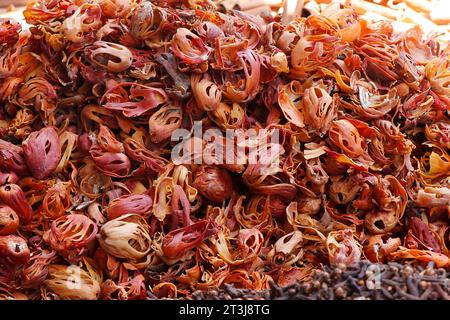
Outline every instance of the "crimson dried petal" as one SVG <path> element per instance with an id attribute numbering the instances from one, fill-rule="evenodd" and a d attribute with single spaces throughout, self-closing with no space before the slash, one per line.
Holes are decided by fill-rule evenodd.
<path id="1" fill-rule="evenodd" d="M 102 225 L 107 221 L 107 219 L 102 212 L 102 207 L 99 203 L 93 202 L 88 206 L 87 211 L 87 215 L 90 219 L 94 221 L 97 226 L 101 226 Z"/>
<path id="2" fill-rule="evenodd" d="M 130 300 L 143 299 L 147 296 L 147 291 L 145 282 L 145 278 L 139 271 L 135 270 L 128 270 L 122 263 L 119 268 L 119 277 L 115 283 L 112 279 L 108 279 L 102 283 L 101 292 L 101 298 L 104 299 L 109 300 L 109 299 L 113 300 L 117 299 L 122 300 Z"/>
<path id="3" fill-rule="evenodd" d="M 312 15 L 307 18 L 295 21 L 294 19 L 291 23 L 295 31 L 295 39 L 293 35 L 287 35 L 284 42 L 289 46 L 285 52 L 292 46 L 291 57 L 292 73 L 301 77 L 312 71 L 316 70 L 318 65 L 325 66 L 329 65 L 336 57 L 341 50 L 340 39 L 341 35 L 337 32 L 337 26 L 334 21 L 324 16 L 318 15 Z"/>
<path id="4" fill-rule="evenodd" d="M 17 269 L 17 265 L 14 264 L 10 262 L 4 261 L 1 256 L 0 259 L 0 283 L 1 281 L 2 285 L 0 288 L 0 299 L 4 298 L 3 297 L 2 292 L 3 294 L 2 289 L 4 290 L 3 286 L 7 286 L 12 284 L 16 277 Z"/>
<path id="5" fill-rule="evenodd" d="M 150 215 L 153 204 L 153 200 L 150 196 L 143 194 L 132 194 L 119 197 L 111 201 L 106 210 L 109 220 L 115 219 L 125 214 L 138 214 L 144 217 L 148 217 Z"/>
<path id="6" fill-rule="evenodd" d="M 395 71 L 391 70 L 389 66 L 375 62 L 365 59 L 362 65 L 362 69 L 367 78 L 374 82 L 378 88 L 384 88 L 391 85 L 392 82 L 399 80 L 399 76 Z"/>
<path id="7" fill-rule="evenodd" d="M 359 90 L 359 98 L 360 104 L 353 107 L 359 115 L 365 118 L 372 119 L 380 118 L 385 115 L 393 109 L 399 105 L 400 99 L 397 93 L 397 88 L 388 89 L 390 90 L 385 94 L 378 94 L 370 92 L 366 87 L 360 86 L 358 90 Z"/>
<path id="8" fill-rule="evenodd" d="M 281 218 L 285 216 L 286 215 L 287 201 L 282 197 L 275 195 L 269 195 L 267 199 L 267 200 L 269 204 L 268 205 L 271 215 L 275 218 Z"/>
<path id="9" fill-rule="evenodd" d="M 25 160 L 30 171 L 33 176 L 38 179 L 43 179 L 49 176 L 57 167 L 61 157 L 61 148 L 57 131 L 52 127 L 46 127 L 36 132 L 32 132 L 23 144 L 23 148 Z"/>
<path id="10" fill-rule="evenodd" d="M 249 44 L 249 48 L 253 49 L 257 47 L 260 42 L 261 35 L 265 33 L 266 27 L 266 23 L 260 15 L 255 15 L 238 10 L 234 10 L 233 15 L 239 18 L 237 23 L 236 34 L 243 39 L 248 40 Z"/>
<path id="11" fill-rule="evenodd" d="M 20 186 L 13 184 L 7 184 L 0 187 L 0 198 L 3 202 L 14 210 L 22 221 L 26 223 L 30 222 L 33 216 L 33 210 Z"/>
<path id="12" fill-rule="evenodd" d="M 184 256 L 186 252 L 200 245 L 206 239 L 217 233 L 217 226 L 215 222 L 207 220 L 201 220 L 191 225 L 174 230 L 165 235 L 162 246 L 163 253 L 167 259 L 178 259 Z"/>
<path id="13" fill-rule="evenodd" d="M 260 55 L 259 58 L 260 58 L 261 68 L 261 76 L 260 80 L 261 84 L 265 84 L 269 83 L 274 80 L 278 76 L 278 72 L 277 71 L 272 65 L 270 61 L 270 57 L 267 55 Z"/>
<path id="14" fill-rule="evenodd" d="M 107 109 L 103 108 L 96 104 L 86 104 L 81 111 L 81 121 L 84 131 L 88 133 L 88 132 L 93 131 L 93 127 L 97 127 L 98 124 L 102 124 L 107 125 L 112 128 L 117 128 L 117 120 L 114 112 Z"/>
<path id="15" fill-rule="evenodd" d="M 419 89 L 419 83 L 422 77 L 420 73 L 418 67 L 414 63 L 411 56 L 405 52 L 400 52 L 400 54 L 396 61 L 396 68 L 402 76 L 406 83 L 410 85 L 412 88 Z"/>
<path id="16" fill-rule="evenodd" d="M 215 61 L 211 63 L 211 67 L 218 70 L 235 71 L 242 69 L 242 65 L 239 64 L 240 60 L 238 53 L 243 51 L 247 49 L 248 45 L 248 41 L 239 41 L 234 37 L 225 37 L 221 38 L 216 38 L 216 47 L 214 53 Z"/>
<path id="17" fill-rule="evenodd" d="M 417 64 L 425 65 L 434 58 L 432 50 L 428 44 L 423 41 L 423 31 L 419 25 L 415 25 L 414 27 L 406 31 L 403 37 L 403 41 L 405 48 Z"/>
<path id="18" fill-rule="evenodd" d="M 27 242 L 22 238 L 18 236 L 14 235 L 9 235 L 5 236 L 0 236 L 0 259 L 4 259 L 8 262 L 19 265 L 25 264 L 30 258 L 30 251 L 28 247 Z"/>
<path id="19" fill-rule="evenodd" d="M 280 183 L 278 184 L 254 187 L 254 191 L 267 195 L 274 195 L 283 197 L 283 198 L 291 200 L 294 199 L 297 194 L 297 189 L 294 185 L 287 183 Z"/>
<path id="20" fill-rule="evenodd" d="M 196 29 L 197 34 L 204 39 L 206 38 L 207 40 L 212 41 L 225 35 L 223 31 L 221 30 L 219 26 L 218 26 L 212 22 L 208 21 L 203 21 L 197 25 L 195 31 Z"/>
<path id="21" fill-rule="evenodd" d="M 97 83 L 97 84 L 105 78 L 107 74 L 107 71 L 102 69 L 98 69 L 91 66 L 89 66 L 83 63 L 76 58 L 74 58 L 73 61 L 75 66 L 79 67 L 80 69 L 80 75 L 86 80 L 93 83 Z"/>
<path id="22" fill-rule="evenodd" d="M 148 80 L 156 76 L 156 70 L 157 64 L 153 60 L 153 56 L 148 52 L 135 49 L 130 49 L 133 55 L 133 61 L 130 72 L 130 75 L 137 79 L 142 80 Z"/>

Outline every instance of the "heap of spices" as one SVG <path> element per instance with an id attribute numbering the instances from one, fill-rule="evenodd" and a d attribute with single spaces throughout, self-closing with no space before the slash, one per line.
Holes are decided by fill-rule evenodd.
<path id="1" fill-rule="evenodd" d="M 3 297 L 38 299 L 99 299 L 192 298 L 194 292 L 225 292 L 225 299 L 265 292 L 261 298 L 345 299 L 350 298 L 444 298 L 448 293 L 446 285 L 428 281 L 427 275 L 405 278 L 404 270 L 414 276 L 422 265 L 450 268 L 450 116 L 450 47 L 439 42 L 436 35 L 425 35 L 418 25 L 402 32 L 389 21 L 369 21 L 345 4 L 332 3 L 321 11 L 287 21 L 268 15 L 258 16 L 236 10 L 219 10 L 212 0 L 167 1 L 159 0 L 30 0 L 23 13 L 30 29 L 11 19 L 0 19 L 0 291 Z M 374 290 L 367 262 L 384 263 L 380 290 Z M 81 277 L 71 280 L 74 271 Z"/>

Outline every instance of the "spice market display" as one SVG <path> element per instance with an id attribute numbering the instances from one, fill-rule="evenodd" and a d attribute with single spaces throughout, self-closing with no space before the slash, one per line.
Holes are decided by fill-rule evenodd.
<path id="1" fill-rule="evenodd" d="M 0 21 L 0 299 L 58 300 L 63 299 L 304 299 L 450 299 L 450 51 L 447 18 L 430 10 L 432 1 L 297 1 L 293 12 L 289 1 L 257 1 L 249 8 L 247 1 L 175 0 L 29 0 L 23 11 L 24 22 L 7 17 Z M 178 132 L 189 132 L 184 144 L 192 157 L 191 162 L 173 158 Z M 255 151 L 270 149 L 269 159 L 251 159 Z M 233 163 L 220 161 L 222 151 L 235 157 Z M 392 15 L 400 10 L 408 18 L 402 22 Z M 210 140 L 205 133 L 212 130 L 223 134 Z M 200 123 L 202 136 L 193 135 Z M 227 136 L 230 131 L 239 132 L 239 137 Z"/>

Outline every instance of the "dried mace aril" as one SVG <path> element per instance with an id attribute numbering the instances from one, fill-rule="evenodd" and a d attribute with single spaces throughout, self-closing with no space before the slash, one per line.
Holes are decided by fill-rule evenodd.
<path id="1" fill-rule="evenodd" d="M 233 187 L 231 178 L 229 174 L 226 170 L 219 167 L 213 166 L 202 166 L 197 170 L 195 174 L 195 178 L 193 184 L 205 198 L 214 202 L 218 202 L 219 203 L 230 197 Z"/>
<path id="2" fill-rule="evenodd" d="M 21 237 L 14 235 L 8 235 L 6 236 L 0 236 L 0 260 L 4 260 L 7 262 L 12 263 L 18 265 L 22 265 L 26 263 L 30 258 L 30 251 L 28 247 L 27 242 Z"/>
<path id="3" fill-rule="evenodd" d="M 263 290 L 264 297 L 319 299 L 350 298 L 359 289 L 359 297 L 424 298 L 447 297 L 444 288 L 422 292 L 412 279 L 404 280 L 391 290 L 364 292 L 359 277 L 364 277 L 367 260 L 375 263 L 410 262 L 415 265 L 450 267 L 450 188 L 449 119 L 450 47 L 438 32 L 427 35 L 417 26 L 403 32 L 390 20 L 372 21 L 349 4 L 322 4 L 306 17 L 258 15 L 217 5 L 221 1 L 31 0 L 23 12 L 30 32 L 11 19 L 0 19 L 0 235 L 4 244 L 0 252 L 0 298 L 20 297 L 19 290 L 32 299 L 108 299 L 191 298 L 196 290 L 210 290 L 220 297 L 242 298 L 259 296 L 255 290 Z M 330 279 L 341 274 L 346 281 L 332 288 Z M 372 289 L 376 285 L 372 280 L 364 279 Z M 331 264 L 337 272 L 327 272 Z"/>
<path id="4" fill-rule="evenodd" d="M 17 229 L 19 225 L 19 218 L 15 211 L 13 209 L 6 205 L 2 204 L 0 204 L 0 236 L 3 236 L 13 234 Z"/>
<path id="5" fill-rule="evenodd" d="M 6 204 L 14 210 L 24 224 L 25 223 L 30 222 L 33 216 L 33 210 L 26 197 L 21 187 L 15 184 L 7 184 L 0 187 L 0 199 Z"/>
<path id="6" fill-rule="evenodd" d="M 46 127 L 38 131 L 31 134 L 23 144 L 24 155 L 28 168 L 33 176 L 38 179 L 44 179 L 56 169 L 61 157 L 61 148 L 59 142 L 58 132 L 52 127 Z"/>

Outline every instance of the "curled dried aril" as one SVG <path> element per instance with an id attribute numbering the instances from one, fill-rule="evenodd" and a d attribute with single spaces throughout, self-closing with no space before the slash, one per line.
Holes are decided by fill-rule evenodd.
<path id="1" fill-rule="evenodd" d="M 183 115 L 182 109 L 179 107 L 171 105 L 163 106 L 153 114 L 149 119 L 149 123 L 150 139 L 155 143 L 159 143 L 170 138 L 176 129 L 180 128 L 182 123 Z"/>
<path id="2" fill-rule="evenodd" d="M 185 63 L 191 65 L 197 65 L 206 62 L 208 59 L 211 49 L 207 47 L 199 37 L 187 29 L 185 28 L 178 28 L 172 40 L 171 48 L 175 55 L 179 58 Z"/>
<path id="3" fill-rule="evenodd" d="M 21 147 L 0 139 L 0 163 L 2 167 L 13 172 L 18 175 L 26 175 L 28 172 L 28 168 L 24 157 L 23 148 Z"/>
<path id="4" fill-rule="evenodd" d="M 131 163 L 128 157 L 123 153 L 118 153 L 108 152 L 101 149 L 96 145 L 95 145 L 90 148 L 90 153 L 98 170 L 104 174 L 109 176 L 122 178 L 126 177 L 130 173 L 131 167 Z"/>
<path id="5" fill-rule="evenodd" d="M 151 249 L 152 240 L 149 234 L 149 227 L 145 220 L 142 216 L 135 214 L 126 214 L 109 221 L 102 226 L 100 230 L 98 239 L 99 243 L 104 250 L 114 256 L 120 258 L 128 259 L 135 261 L 145 258 L 147 256 Z"/>
<path id="6" fill-rule="evenodd" d="M 362 155 L 365 149 L 365 142 L 363 138 L 359 133 L 357 129 L 350 121 L 346 120 L 337 120 L 332 122 L 331 126 L 328 133 L 330 140 L 338 147 L 343 150 L 345 154 L 352 158 L 355 158 Z"/>
<path id="7" fill-rule="evenodd" d="M 31 133 L 23 145 L 24 156 L 28 167 L 33 176 L 38 179 L 43 179 L 47 177 L 56 169 L 61 157 L 61 148 L 57 131 L 52 127 L 47 127 L 35 132 Z"/>
<path id="8" fill-rule="evenodd" d="M 233 185 L 231 178 L 229 174 L 226 170 L 216 166 L 202 166 L 196 171 L 194 180 L 193 184 L 204 197 L 214 202 L 221 202 L 226 199 L 231 195 Z"/>
<path id="9" fill-rule="evenodd" d="M 33 214 L 33 210 L 26 197 L 22 189 L 18 185 L 14 184 L 7 184 L 0 187 L 0 198 L 3 202 L 14 210 L 21 220 L 26 223 L 32 220 Z"/>
<path id="10" fill-rule="evenodd" d="M 109 219 L 112 220 L 126 214 L 137 214 L 147 218 L 151 214 L 151 210 L 153 205 L 153 201 L 151 197 L 147 195 L 143 194 L 129 194 L 131 195 L 126 195 L 116 198 L 111 201 L 106 209 L 107 214 Z"/>
<path id="11" fill-rule="evenodd" d="M 170 232 L 164 237 L 162 248 L 164 255 L 169 259 L 178 259 L 183 257 L 187 251 L 196 247 L 202 243 L 207 238 L 213 235 L 217 232 L 217 226 L 214 222 L 206 220 L 201 220 L 191 225 L 177 229 Z"/>
<path id="12" fill-rule="evenodd" d="M 45 215 L 50 218 L 56 219 L 65 214 L 66 211 L 70 208 L 71 204 L 71 191 L 72 187 L 69 182 L 58 182 L 50 188 L 46 193 L 43 200 L 42 205 Z"/>
<path id="13" fill-rule="evenodd" d="M 18 265 L 22 265 L 26 263 L 30 258 L 30 251 L 28 247 L 27 242 L 21 237 L 14 235 L 9 235 L 5 236 L 0 236 L 0 259 L 3 259 L 10 263 Z"/>
<path id="14" fill-rule="evenodd" d="M 39 287 L 46 278 L 48 274 L 48 266 L 52 260 L 56 257 L 56 252 L 47 250 L 43 250 L 39 252 L 33 252 L 30 259 L 24 266 L 22 270 L 21 277 L 21 281 L 23 286 L 27 288 L 35 288 Z"/>
<path id="15" fill-rule="evenodd" d="M 60 299 L 77 300 L 95 300 L 99 298 L 102 279 L 102 275 L 101 272 L 92 260 L 85 258 L 83 261 L 82 266 L 76 265 L 64 265 L 52 264 L 48 266 L 48 274 L 46 279 L 42 285 L 50 291 L 55 293 Z"/>
<path id="16" fill-rule="evenodd" d="M 19 225 L 19 218 L 15 211 L 13 209 L 6 205 L 2 204 L 0 204 L 0 236 L 4 236 L 12 234 L 16 231 Z"/>
<path id="17" fill-rule="evenodd" d="M 53 221 L 49 230 L 46 231 L 43 236 L 44 241 L 48 243 L 51 247 L 69 261 L 71 262 L 75 262 L 81 259 L 82 255 L 89 245 L 96 237 L 98 230 L 97 225 L 90 219 L 88 217 L 81 214 L 70 214 L 61 217 Z"/>
<path id="18" fill-rule="evenodd" d="M 131 66 L 132 62 L 132 54 L 130 50 L 126 47 L 122 45 L 116 43 L 112 43 L 104 41 L 96 41 L 92 46 L 85 49 L 89 51 L 88 56 L 91 62 L 95 65 L 103 68 L 111 72 L 119 72 L 123 71 L 127 69 Z"/>

